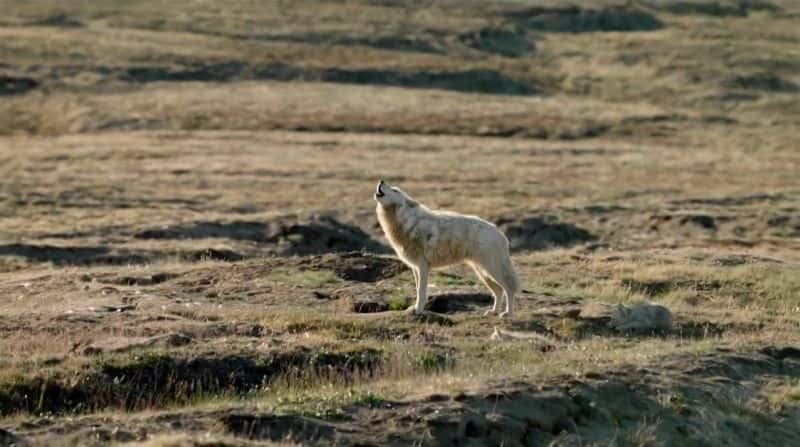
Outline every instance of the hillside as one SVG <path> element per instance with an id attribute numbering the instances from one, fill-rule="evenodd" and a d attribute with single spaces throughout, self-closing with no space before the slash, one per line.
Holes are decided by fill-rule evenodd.
<path id="1" fill-rule="evenodd" d="M 219 445 L 616 445 L 800 445 L 800 88 L 800 3 L 789 0 L 479 1 L 432 0 L 244 1 L 0 1 L 0 363 L 0 444 L 204 446 Z M 428 206 L 476 214 L 494 222 L 508 235 L 524 287 L 517 314 L 510 321 L 482 316 L 492 297 L 467 267 L 449 267 L 430 276 L 431 313 L 415 318 L 402 312 L 415 295 L 412 274 L 395 258 L 375 219 L 373 189 L 380 178 L 399 185 Z M 612 304 L 659 302 L 673 311 L 676 328 L 668 333 L 620 333 L 608 327 Z"/>

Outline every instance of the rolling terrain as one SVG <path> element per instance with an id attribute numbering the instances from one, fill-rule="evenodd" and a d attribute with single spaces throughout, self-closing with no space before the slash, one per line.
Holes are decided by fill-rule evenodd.
<path id="1" fill-rule="evenodd" d="M 0 445 L 128 445 L 178 446 L 299 445 L 640 445 L 800 445 L 800 150 L 800 4 L 790 0 L 478 1 L 431 0 L 247 1 L 0 1 L 0 267 Z M 394 256 L 376 222 L 372 193 L 379 178 L 399 185 L 428 206 L 481 215 L 507 233 L 524 288 L 513 320 L 482 316 L 491 296 L 467 267 L 451 267 L 431 275 L 429 314 L 415 318 L 402 313 L 414 297 L 413 276 Z M 654 301 L 672 310 L 676 324 L 671 333 L 618 333 L 607 327 L 612 304 Z M 496 329 L 520 335 L 511 339 L 491 338 Z"/>

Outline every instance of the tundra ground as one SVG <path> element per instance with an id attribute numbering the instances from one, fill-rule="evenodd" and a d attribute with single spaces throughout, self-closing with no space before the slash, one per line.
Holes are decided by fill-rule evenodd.
<path id="1" fill-rule="evenodd" d="M 0 0 L 0 238 L 0 442 L 179 445 L 790 445 L 800 443 L 800 158 L 796 139 L 800 122 L 800 8 L 792 1 L 592 1 L 569 8 L 558 2 L 375 2 L 26 2 Z M 508 322 L 482 315 L 492 298 L 466 267 L 451 267 L 431 276 L 429 314 L 414 318 L 402 312 L 414 297 L 412 274 L 392 254 L 375 220 L 372 193 L 378 178 L 397 183 L 429 206 L 473 213 L 495 222 L 507 233 L 524 286 L 516 316 Z M 612 303 L 655 301 L 673 310 L 677 327 L 667 334 L 621 334 L 606 327 Z M 528 336 L 515 339 L 489 339 L 496 328 Z"/>

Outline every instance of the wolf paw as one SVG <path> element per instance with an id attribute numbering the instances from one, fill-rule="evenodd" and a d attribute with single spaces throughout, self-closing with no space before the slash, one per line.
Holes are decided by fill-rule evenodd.
<path id="1" fill-rule="evenodd" d="M 509 311 L 504 311 L 499 314 L 499 318 L 504 319 L 509 319 L 512 317 L 512 313 Z"/>
<path id="2" fill-rule="evenodd" d="M 405 314 L 410 315 L 415 315 L 420 314 L 423 312 L 417 311 L 416 307 L 412 305 L 403 311 Z"/>
<path id="3" fill-rule="evenodd" d="M 497 310 L 495 309 L 488 309 L 490 310 L 486 310 L 483 315 L 486 316 L 488 316 L 493 315 L 497 313 Z"/>

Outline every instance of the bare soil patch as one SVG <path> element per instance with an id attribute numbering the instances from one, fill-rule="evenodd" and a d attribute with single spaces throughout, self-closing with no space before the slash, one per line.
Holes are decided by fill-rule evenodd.
<path id="1" fill-rule="evenodd" d="M 585 8 L 577 6 L 568 6 L 564 7 L 535 7 L 512 12 L 506 15 L 518 21 L 526 27 L 533 30 L 551 32 L 576 33 L 618 31 L 651 31 L 660 29 L 663 25 L 655 16 L 644 10 L 633 7 Z"/>
<path id="2" fill-rule="evenodd" d="M 488 53 L 508 57 L 518 58 L 527 56 L 531 54 L 535 51 L 535 43 L 524 31 L 513 27 L 501 28 L 491 27 L 489 28 L 483 28 L 476 31 L 462 34 L 458 37 L 459 41 L 471 48 Z"/>
<path id="3" fill-rule="evenodd" d="M 386 248 L 374 240 L 362 230 L 355 226 L 343 223 L 330 216 L 313 216 L 309 218 L 280 218 L 263 222 L 249 221 L 217 222 L 200 222 L 188 225 L 177 225 L 139 231 L 133 237 L 140 239 L 209 239 L 213 238 L 249 241 L 272 246 L 266 250 L 282 256 L 303 255 L 362 250 L 377 252 L 385 252 Z"/>
<path id="4" fill-rule="evenodd" d="M 213 64 L 205 64 L 180 68 L 164 67 L 132 67 L 119 74 L 121 80 L 132 83 L 169 82 L 217 82 L 249 80 L 266 80 L 287 82 L 298 81 L 311 81 L 349 84 L 395 86 L 413 88 L 436 89 L 494 94 L 521 95 L 532 95 L 540 92 L 537 86 L 516 80 L 498 71 L 486 69 L 480 69 L 457 71 L 427 71 L 364 69 L 298 67 L 275 62 L 264 66 L 252 66 L 239 60 Z"/>
<path id="5" fill-rule="evenodd" d="M 563 221 L 551 215 L 525 217 L 517 219 L 503 218 L 498 219 L 496 223 L 504 232 L 509 239 L 512 250 L 538 250 L 555 247 L 565 247 L 578 244 L 582 244 L 596 239 L 596 237 L 587 230 Z"/>
<path id="6" fill-rule="evenodd" d="M 25 93 L 38 87 L 39 83 L 34 79 L 26 77 L 20 77 L 0 74 L 0 95 L 9 95 Z"/>
<path id="7" fill-rule="evenodd" d="M 0 18 L 0 409 L 0 443 L 99 445 L 145 441 L 153 445 L 254 445 L 291 442 L 306 445 L 800 445 L 799 335 L 800 277 L 797 77 L 800 5 L 789 0 L 643 1 L 592 0 L 568 6 L 555 1 L 403 2 L 381 0 L 207 3 L 73 2 L 7 0 Z M 399 184 L 427 205 L 493 219 L 508 236 L 523 284 L 512 319 L 482 315 L 494 299 L 467 266 L 454 266 L 431 274 L 428 309 L 419 316 L 406 313 L 416 294 L 413 276 L 387 245 L 375 220 L 372 188 L 380 177 Z M 674 316 L 672 331 L 632 333 L 609 328 L 611 311 L 618 302 L 631 308 L 644 302 L 664 307 Z"/>
<path id="8" fill-rule="evenodd" d="M 768 2 L 760 0 L 748 1 L 716 1 L 712 2 L 701 0 L 690 0 L 686 1 L 677 0 L 673 1 L 653 1 L 647 2 L 648 6 L 677 15 L 704 15 L 716 17 L 745 17 L 752 11 L 758 11 L 779 12 L 781 8 Z"/>

